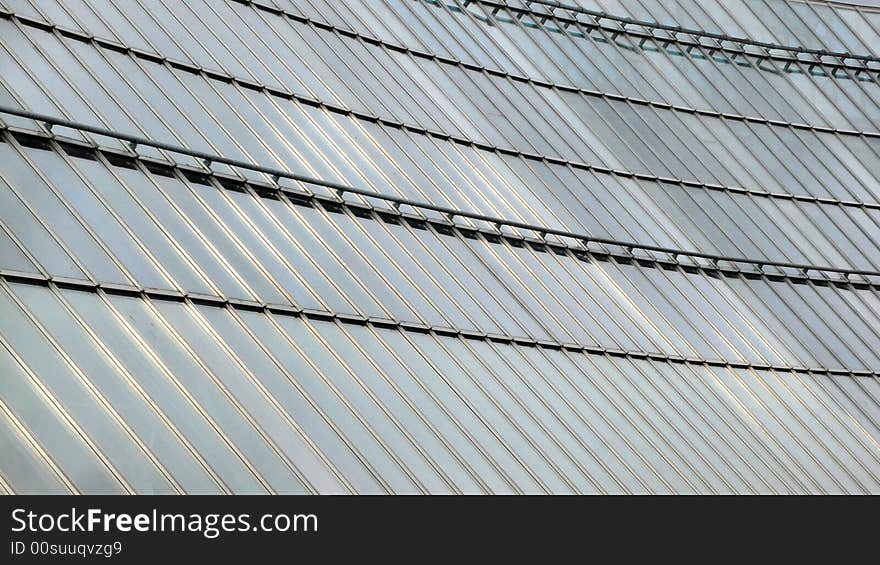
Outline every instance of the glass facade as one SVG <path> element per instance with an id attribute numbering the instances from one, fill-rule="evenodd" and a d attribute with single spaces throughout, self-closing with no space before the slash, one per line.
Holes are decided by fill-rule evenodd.
<path id="1" fill-rule="evenodd" d="M 718 3 L 577 0 L 561 9 L 551 2 L 479 0 L 234 0 L 76 1 L 0 0 L 0 453 L 0 491 L 34 493 L 880 493 L 880 262 L 880 11 L 870 5 L 772 0 Z"/>

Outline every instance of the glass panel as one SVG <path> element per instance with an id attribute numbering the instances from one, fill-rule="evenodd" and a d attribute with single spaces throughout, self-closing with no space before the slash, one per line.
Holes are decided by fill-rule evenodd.
<path id="1" fill-rule="evenodd" d="M 213 251 L 224 258 L 226 268 L 237 275 L 237 280 L 252 290 L 248 294 L 266 302 L 284 303 L 288 300 L 257 265 L 251 254 L 244 250 L 238 240 L 225 229 L 221 221 L 205 207 L 195 194 L 220 190 L 212 186 L 197 185 L 183 182 L 182 179 L 159 176 L 155 176 L 168 198 L 180 212 L 210 243 Z M 246 230 L 235 236 L 244 237 L 249 234 Z"/>
<path id="2" fill-rule="evenodd" d="M 79 490 L 91 493 L 123 493 L 127 490 L 109 465 L 118 466 L 124 476 L 133 478 L 133 487 L 150 492 L 153 483 L 150 475 L 156 471 L 121 428 L 119 423 L 92 393 L 86 380 L 71 368 L 6 292 L 0 293 L 0 332 L 6 344 L 30 369 L 27 373 L 0 347 L 0 360 L 4 365 L 3 374 L 11 377 L 0 379 L 4 402 L 56 459 L 62 469 Z M 46 289 L 38 288 L 46 299 L 52 300 Z"/>
<path id="3" fill-rule="evenodd" d="M 0 268 L 3 268 L 28 272 L 37 272 L 36 266 L 28 259 L 24 253 L 8 234 L 0 223 Z"/>
<path id="4" fill-rule="evenodd" d="M 189 217 L 176 207 L 178 192 L 187 190 L 186 186 L 178 179 L 167 175 L 149 174 L 144 170 L 135 170 L 121 168 L 115 171 L 123 178 L 133 197 L 138 199 L 141 205 L 149 210 L 157 222 L 167 234 L 169 239 L 179 250 L 198 270 L 216 291 L 206 288 L 206 292 L 213 294 L 216 292 L 225 297 L 254 298 L 236 278 L 234 273 L 226 265 L 218 250 L 212 248 L 211 242 L 204 234 L 200 233 L 194 223 L 197 217 Z M 174 189 L 169 193 L 162 187 L 163 183 Z"/>
<path id="5" fill-rule="evenodd" d="M 423 428 L 424 424 L 406 404 L 398 392 L 390 388 L 387 377 L 379 366 L 372 364 L 359 348 L 346 328 L 323 322 L 315 322 L 312 327 L 322 341 L 316 343 L 314 348 L 309 345 L 309 341 L 302 343 L 307 351 L 319 350 L 320 345 L 332 346 L 337 360 L 327 356 L 324 362 L 316 356 L 312 358 L 326 373 L 335 375 L 334 384 L 350 401 L 355 409 L 380 436 L 429 493 L 454 493 L 451 480 L 443 470 L 451 457 L 449 451 L 437 441 L 433 433 Z"/>
<path id="6" fill-rule="evenodd" d="M 238 493 L 265 493 L 266 489 L 230 444 L 218 424 L 210 419 L 210 405 L 203 407 L 198 404 L 198 397 L 211 394 L 209 386 L 203 391 L 188 392 L 177 379 L 199 379 L 199 372 L 163 357 L 163 351 L 169 338 L 158 320 L 149 312 L 144 299 L 119 296 L 108 297 L 109 303 L 101 304 L 96 295 L 64 290 L 66 299 L 95 333 L 97 338 L 111 350 L 126 372 L 135 378 L 138 386 L 165 415 L 199 458 L 202 466 L 217 483 L 198 482 L 192 487 L 197 492 L 231 491 Z"/>
<path id="7" fill-rule="evenodd" d="M 50 454 L 54 462 L 65 476 L 79 492 L 95 494 L 122 494 L 126 492 L 124 487 L 99 458 L 93 449 L 76 430 L 72 429 L 69 422 L 40 390 L 37 385 L 14 359 L 5 348 L 0 347 L 0 366 L 5 377 L 0 382 L 4 403 L 39 445 Z M 41 494 L 47 492 L 52 481 L 41 485 Z M 31 472 L 33 478 L 37 477 L 39 467 L 35 467 Z"/>
<path id="8" fill-rule="evenodd" d="M 462 493 L 488 493 L 511 492 L 511 487 L 499 473 L 489 458 L 468 435 L 469 431 L 458 422 L 430 392 L 422 382 L 420 374 L 416 374 L 416 367 L 410 366 L 405 359 L 405 350 L 387 349 L 382 338 L 398 333 L 379 329 L 370 330 L 360 326 L 346 326 L 346 331 L 370 358 L 381 367 L 387 383 L 376 383 L 384 389 L 389 388 L 402 396 L 405 402 L 413 407 L 412 417 L 420 418 L 423 423 L 414 423 L 420 436 L 419 444 L 449 455 L 439 457 L 444 473 L 451 478 Z M 430 436 L 420 427 L 427 427 L 436 437 Z"/>
<path id="9" fill-rule="evenodd" d="M 197 314 L 208 323 L 210 329 L 243 366 L 252 382 L 253 392 L 245 391 L 247 395 L 255 398 L 258 403 L 266 406 L 260 410 L 250 410 L 253 416 L 265 422 L 264 426 L 271 434 L 276 444 L 303 474 L 310 485 L 321 493 L 350 493 L 350 486 L 338 473 L 348 470 L 346 461 L 353 461 L 353 455 L 330 427 L 293 385 L 292 376 L 284 374 L 281 369 L 259 345 L 245 327 L 242 320 L 230 310 L 209 306 L 196 306 Z M 363 468 L 357 464 L 353 465 L 357 473 L 364 473 Z M 250 317 L 250 313 L 242 312 L 244 318 Z M 259 393 L 266 395 L 264 400 Z"/>
<path id="10" fill-rule="evenodd" d="M 279 493 L 305 493 L 309 490 L 303 483 L 296 468 L 296 460 L 280 451 L 276 442 L 280 439 L 286 441 L 286 433 L 280 438 L 277 430 L 284 430 L 287 424 L 278 422 L 274 409 L 253 381 L 252 376 L 233 354 L 234 343 L 225 343 L 212 333 L 210 327 L 197 316 L 194 308 L 183 307 L 178 303 L 156 301 L 154 305 L 159 313 L 187 347 L 188 351 L 217 387 L 223 391 L 223 398 L 218 395 L 217 400 L 203 400 L 202 405 L 225 405 L 228 397 L 229 407 L 237 413 L 235 419 L 229 418 L 226 425 L 220 417 L 217 422 L 223 425 L 234 445 L 239 446 L 264 479 Z M 204 306 L 198 310 L 217 310 L 216 306 Z M 234 427 L 243 429 L 240 434 Z M 239 424 L 238 413 L 242 416 Z M 203 387 L 211 389 L 207 383 Z"/>
<path id="11" fill-rule="evenodd" d="M 123 313 L 132 327 L 167 368 L 179 390 L 178 395 L 185 395 L 208 422 L 217 429 L 223 440 L 234 452 L 234 456 L 257 481 L 260 486 L 274 492 L 282 492 L 290 487 L 289 470 L 284 468 L 277 453 L 270 447 L 241 407 L 230 394 L 223 382 L 194 357 L 194 352 L 181 341 L 177 334 L 177 328 L 168 327 L 160 315 L 167 312 L 170 306 L 181 308 L 180 304 L 157 301 L 152 308 L 146 301 L 124 297 L 111 297 L 112 304 Z"/>
<path id="12" fill-rule="evenodd" d="M 0 410 L 0 450 L 4 454 L 0 467 L 0 471 L 6 484 L 11 488 L 10 494 L 70 494 L 71 492 L 63 483 L 48 461 L 39 454 L 31 440 L 24 435 L 6 411 Z M 11 379 L 11 373 L 6 375 Z"/>
<path id="13" fill-rule="evenodd" d="M 322 375 L 303 355 L 296 346 L 295 336 L 306 330 L 302 321 L 290 317 L 280 316 L 270 318 L 254 313 L 241 313 L 248 328 L 283 369 L 295 385 L 330 425 L 344 440 L 355 453 L 355 459 L 349 462 L 333 460 L 336 464 L 358 465 L 360 470 L 346 475 L 360 493 L 395 492 L 417 492 L 417 486 L 390 455 L 388 451 L 357 416 L 333 387 L 327 376 Z"/>
<path id="14" fill-rule="evenodd" d="M 204 471 L 190 450 L 167 424 L 166 416 L 140 392 L 135 381 L 108 354 L 104 344 L 92 340 L 86 327 L 82 326 L 61 303 L 53 298 L 44 288 L 22 285 L 14 289 L 48 332 L 117 414 L 124 415 L 124 425 L 165 470 L 174 482 L 173 486 L 162 477 L 150 473 L 153 466 L 133 467 L 134 477 L 125 477 L 141 493 L 175 493 L 178 486 L 186 492 L 202 492 L 212 487 L 212 479 Z M 104 308 L 95 297 L 88 297 L 95 308 Z M 74 291 L 63 291 L 69 296 L 84 294 Z M 132 463 L 140 463 L 136 457 Z"/>
<path id="15" fill-rule="evenodd" d="M 132 274 L 135 280 L 143 286 L 162 288 L 172 288 L 172 284 L 159 270 L 148 255 L 146 249 L 136 241 L 113 216 L 108 209 L 96 196 L 89 186 L 90 181 L 86 181 L 72 170 L 69 162 L 56 152 L 36 151 L 29 154 L 36 164 L 63 197 L 81 216 L 84 222 L 92 229 L 118 261 Z"/>
<path id="16" fill-rule="evenodd" d="M 26 161 L 6 142 L 0 145 L 0 158 L 4 164 L 3 173 L 8 183 L 7 187 L 12 187 L 20 198 L 58 235 L 59 239 L 75 253 L 94 277 L 103 282 L 127 283 L 128 280 L 103 250 L 103 246 L 94 239 L 59 201 L 46 183 Z M 22 229 L 21 234 L 34 233 L 34 237 L 39 237 L 37 232 Z M 63 265 L 65 259 L 56 255 L 56 261 Z M 53 259 L 52 254 L 40 255 L 48 260 Z M 41 237 L 43 245 L 54 246 Z M 8 209 L 4 208 L 4 219 L 7 212 L 12 212 L 14 208 Z M 27 149 L 28 154 L 42 152 Z M 42 252 L 42 247 L 34 250 Z"/>

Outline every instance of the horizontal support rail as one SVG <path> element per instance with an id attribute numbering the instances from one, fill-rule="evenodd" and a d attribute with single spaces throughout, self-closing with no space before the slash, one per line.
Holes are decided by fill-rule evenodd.
<path id="1" fill-rule="evenodd" d="M 654 29 L 661 29 L 673 35 L 680 33 L 696 37 L 703 37 L 722 42 L 728 42 L 759 47 L 764 49 L 814 55 L 818 57 L 829 57 L 843 60 L 847 59 L 864 62 L 880 62 L 880 57 L 872 55 L 833 51 L 815 48 L 788 45 L 757 40 L 750 38 L 733 36 L 721 33 L 661 23 L 612 14 L 602 11 L 590 9 L 576 4 L 554 0 L 526 0 L 526 4 L 537 4 L 553 9 L 560 9 L 572 13 L 580 13 L 591 17 L 598 23 L 604 20 L 621 24 L 621 30 L 611 30 L 626 33 L 628 25 Z M 514 6 L 498 0 L 464 0 L 464 4 L 476 3 L 488 6 L 494 9 L 502 9 L 516 12 L 532 14 L 539 18 L 546 17 L 551 14 L 546 14 L 518 6 Z"/>
<path id="2" fill-rule="evenodd" d="M 50 129 L 56 126 L 63 127 L 125 141 L 135 146 L 142 145 L 197 158 L 209 168 L 212 162 L 262 173 L 276 179 L 284 178 L 333 190 L 341 195 L 347 193 L 389 202 L 396 207 L 409 206 L 415 209 L 430 210 L 451 218 L 460 217 L 534 232 L 543 236 L 549 234 L 581 241 L 586 244 L 602 244 L 666 254 L 674 258 L 681 256 L 704 259 L 716 263 L 723 262 L 764 267 L 776 267 L 805 273 L 812 271 L 842 275 L 846 277 L 856 275 L 880 277 L 880 271 L 808 264 L 731 256 L 662 246 L 596 236 L 473 212 L 394 195 L 390 195 L 272 167 L 264 166 L 129 134 L 27 110 L 0 105 L 0 114 L 9 114 L 43 123 Z"/>
<path id="3" fill-rule="evenodd" d="M 448 337 L 459 338 L 538 348 L 549 350 L 676 364 L 722 367 L 814 375 L 833 375 L 859 377 L 878 377 L 880 373 L 871 370 L 819 367 L 810 367 L 723 360 L 637 350 L 625 350 L 601 346 L 541 340 L 532 337 L 490 333 L 466 329 L 426 325 L 421 323 L 311 309 L 285 304 L 271 304 L 212 295 L 189 293 L 171 289 L 145 288 L 127 285 L 102 283 L 63 277 L 48 277 L 40 274 L 0 269 L 0 279 L 11 282 L 43 286 L 54 286 L 96 293 L 102 292 L 110 294 L 179 302 L 190 301 L 195 304 L 260 312 L 354 325 L 368 325 L 380 328 Z"/>

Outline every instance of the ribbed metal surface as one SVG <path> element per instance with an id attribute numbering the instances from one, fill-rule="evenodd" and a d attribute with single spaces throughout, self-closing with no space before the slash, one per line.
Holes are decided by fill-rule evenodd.
<path id="1" fill-rule="evenodd" d="M 0 113 L 0 480 L 9 492 L 584 492 L 741 493 L 880 492 L 880 92 L 871 9 L 814 3 L 725 3 L 731 18 L 680 20 L 685 3 L 618 2 L 620 31 L 579 23 L 571 11 L 536 2 L 317 1 L 131 2 L 124 11 L 110 2 L 4 1 L 0 28 L 0 105 L 60 118 Z M 829 9 L 858 32 L 816 39 L 793 22 Z M 735 24 L 775 14 L 789 24 L 744 34 Z M 651 21 L 692 28 L 670 37 Z M 865 57 L 846 59 L 822 53 L 843 50 Z M 583 3 L 584 14 L 613 7 Z"/>

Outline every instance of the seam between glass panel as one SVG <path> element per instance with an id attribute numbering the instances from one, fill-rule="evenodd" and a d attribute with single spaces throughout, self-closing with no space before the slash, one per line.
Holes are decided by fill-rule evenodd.
<path id="1" fill-rule="evenodd" d="M 4 476 L 2 471 L 0 471 L 0 495 L 11 495 L 16 494 L 14 490 Z M 24 436 L 27 447 L 24 449 L 31 449 L 31 440 Z M 18 425 L 10 420 L 11 424 L 14 428 L 13 433 L 19 430 Z M 3 411 L 4 407 L 0 401 L 0 411 Z M 59 483 L 65 488 L 67 487 L 59 479 Z M 54 470 L 50 468 L 50 472 L 54 474 Z M 72 492 L 68 487 L 68 493 Z"/>
<path id="2" fill-rule="evenodd" d="M 65 210 L 72 218 L 75 224 L 80 226 L 107 260 L 127 281 L 133 281 L 137 278 L 130 272 L 109 248 L 103 240 L 94 230 L 89 223 L 84 220 L 79 213 L 60 192 L 58 188 L 48 179 L 41 169 L 27 156 L 22 154 L 27 164 L 46 186 L 58 202 L 59 206 Z M 24 199 L 15 188 L 15 184 L 4 179 L 6 183 L 12 190 L 15 197 L 33 216 L 41 226 L 45 227 L 49 234 L 61 247 L 82 272 L 88 275 L 94 276 L 86 267 L 83 260 L 67 246 L 40 214 L 35 210 L 33 206 Z"/>
<path id="3" fill-rule="evenodd" d="M 249 381 L 275 409 L 279 415 L 314 453 L 315 457 L 325 465 L 335 479 L 339 481 L 340 485 L 352 492 L 356 491 L 345 475 L 339 471 L 331 460 L 296 421 L 290 413 L 268 388 L 264 385 L 234 348 L 230 346 L 217 329 L 199 313 L 197 309 L 193 309 L 191 313 L 204 330 L 208 333 L 227 354 L 234 359 Z M 298 478 L 314 492 L 320 492 L 301 470 L 300 471 L 295 461 L 291 460 L 280 447 L 275 447 L 278 453 L 296 472 Z M 276 445 L 273 440 L 272 445 Z"/>
<path id="4" fill-rule="evenodd" d="M 426 492 L 426 488 L 403 460 L 388 443 L 355 408 L 350 401 L 324 373 L 307 352 L 299 344 L 294 341 L 275 319 L 268 317 L 269 323 L 309 366 L 342 405 L 346 407 L 351 415 L 375 441 L 390 459 L 416 488 Z M 365 467 L 370 470 L 378 484 L 390 492 L 395 492 L 391 485 L 370 463 L 367 457 L 362 455 L 352 447 L 352 450 Z M 348 443 L 348 439 L 341 429 L 336 431 Z M 265 352 L 275 358 L 273 354 L 264 347 Z M 302 394 L 308 398 L 311 398 L 303 389 Z M 253 336 L 256 342 L 261 343 L 257 337 Z M 332 418 L 327 418 L 328 425 Z M 261 311 L 266 312 L 271 310 L 266 309 Z M 320 410 L 316 403 L 315 408 Z"/>
<path id="5" fill-rule="evenodd" d="M 865 488 L 855 476 L 849 471 L 850 467 L 841 461 L 834 450 L 816 434 L 811 432 L 809 427 L 791 405 L 798 402 L 799 398 L 796 394 L 792 393 L 793 401 L 787 402 L 780 399 L 778 394 L 762 380 L 757 385 L 763 388 L 766 395 L 777 401 L 788 414 L 794 422 L 802 427 L 817 445 L 819 449 L 825 451 L 827 458 L 820 457 L 803 441 L 802 436 L 797 433 L 790 424 L 786 425 L 783 419 L 772 407 L 772 403 L 761 396 L 738 374 L 733 376 L 754 402 L 763 408 L 772 419 L 776 420 L 778 424 L 804 452 L 807 458 L 808 466 L 803 468 L 805 475 L 808 469 L 814 469 L 818 467 L 842 492 L 850 492 L 839 479 L 840 474 L 830 471 L 824 461 L 830 460 L 837 464 L 844 474 L 864 493 L 870 492 L 870 487 Z M 810 413 L 810 408 L 801 402 L 804 409 Z M 862 466 L 861 462 L 856 461 L 856 465 Z M 798 458 L 793 453 L 792 458 Z"/>
<path id="6" fill-rule="evenodd" d="M 642 396 L 650 400 L 650 393 L 658 394 L 664 398 L 665 402 L 678 412 L 683 423 L 688 427 L 693 428 L 694 433 L 700 433 L 693 419 L 684 414 L 677 407 L 677 403 L 684 402 L 703 425 L 711 429 L 731 454 L 726 456 L 712 441 L 705 442 L 715 454 L 728 465 L 729 471 L 738 476 L 743 483 L 754 493 L 760 493 L 739 470 L 736 460 L 749 469 L 756 479 L 770 491 L 774 490 L 763 474 L 754 467 L 743 454 L 742 450 L 749 452 L 759 458 L 753 447 L 743 436 L 713 404 L 707 401 L 698 388 L 691 386 L 691 382 L 688 378 L 681 381 L 705 405 L 702 409 L 687 396 L 671 378 L 668 383 L 675 398 L 658 387 L 653 387 L 647 391 L 638 390 Z M 628 379 L 626 371 L 621 371 L 622 375 L 634 388 L 638 388 L 639 377 L 650 385 L 654 385 L 645 372 L 637 364 L 631 363 L 638 372 L 635 379 Z M 741 442 L 742 448 L 739 449 L 727 439 L 731 433 Z M 771 465 L 767 465 L 768 472 L 782 482 L 785 482 Z M 662 413 L 662 408 L 656 407 L 657 411 Z M 723 422 L 721 426 L 717 425 L 717 421 Z M 713 468 L 710 461 L 706 463 Z M 731 488 L 732 493 L 737 491 Z M 734 461 L 730 462 L 731 457 Z"/>
<path id="7" fill-rule="evenodd" d="M 761 424 L 748 405 L 743 401 L 742 396 L 750 397 L 759 407 L 764 407 L 767 414 L 777 422 L 783 434 L 791 438 L 791 431 L 779 419 L 774 417 L 771 411 L 757 398 L 752 390 L 739 379 L 737 375 L 731 375 L 742 391 L 738 393 L 730 384 L 712 373 L 711 378 L 718 388 L 724 391 L 727 401 L 734 404 L 755 426 L 760 428 L 757 432 L 759 444 L 763 445 L 770 444 L 776 447 L 771 451 L 773 458 L 782 463 L 786 470 L 794 470 L 791 476 L 806 492 L 821 491 L 822 487 L 818 484 L 813 476 L 803 466 L 797 455 L 793 454 L 785 441 L 780 441 L 780 434 L 767 429 L 766 425 Z"/>
<path id="8" fill-rule="evenodd" d="M 783 398 L 783 394 L 789 394 L 806 413 L 805 416 L 796 416 L 793 410 L 789 410 L 800 422 L 805 429 L 809 429 L 809 420 L 817 421 L 821 419 L 821 410 L 813 407 L 811 402 L 802 396 L 807 395 L 813 398 L 815 403 L 821 406 L 833 420 L 837 421 L 845 431 L 840 436 L 833 434 L 828 435 L 832 443 L 824 441 L 815 433 L 811 434 L 825 449 L 841 468 L 847 471 L 855 466 L 861 469 L 866 477 L 870 477 L 874 474 L 871 469 L 867 467 L 861 457 L 852 448 L 849 442 L 840 438 L 845 435 L 859 443 L 851 428 L 842 421 L 837 412 L 827 405 L 826 400 L 815 395 L 814 390 L 806 386 L 802 394 L 794 388 L 790 382 L 780 381 L 781 390 L 777 392 L 768 387 L 768 391 L 780 402 L 790 406 Z M 848 473 L 851 480 L 862 488 L 865 493 L 871 493 L 871 486 L 867 486 L 854 474 Z M 846 463 L 836 456 L 838 450 L 845 452 L 851 462 Z M 869 453 L 867 458 L 872 459 L 875 463 L 879 460 L 873 453 Z"/>
<path id="9" fill-rule="evenodd" d="M 232 454 L 237 457 L 244 470 L 267 492 L 272 493 L 273 489 L 236 445 L 230 439 L 226 433 L 211 414 L 205 409 L 156 352 L 155 347 L 146 341 L 139 330 L 113 305 L 105 302 L 110 314 L 128 332 L 128 336 L 156 366 L 158 372 L 162 374 L 170 386 L 175 389 L 204 421 L 205 425 L 213 430 L 217 435 L 218 441 L 226 446 Z M 95 292 L 100 296 L 99 288 L 105 292 L 112 294 L 111 289 L 118 289 L 125 285 L 95 285 Z M 180 291 L 154 289 L 156 293 L 166 297 L 181 295 Z M 228 492 L 232 492 L 229 486 L 217 475 L 213 471 L 209 471 L 221 487 Z M 69 285 L 60 284 L 58 288 L 69 288 L 76 289 L 75 284 Z M 157 316 L 150 304 L 146 304 L 151 314 Z"/>
<path id="10" fill-rule="evenodd" d="M 545 396 L 529 384 L 528 379 L 523 377 L 523 373 L 508 363 L 511 368 L 521 381 L 549 411 L 551 411 L 564 427 L 570 432 L 580 445 L 592 455 L 597 462 L 621 488 L 625 492 L 632 492 L 608 466 L 605 460 L 564 420 L 552 406 Z M 593 428 L 591 424 L 571 402 L 566 394 L 562 393 L 552 379 L 545 376 L 544 372 L 537 368 L 526 355 L 519 356 L 534 369 L 534 376 L 541 379 L 578 419 L 588 428 Z M 646 491 L 651 491 L 650 486 L 631 464 L 618 451 L 606 437 L 598 432 L 595 436 L 613 456 L 617 463 L 626 468 L 629 472 Z M 554 361 L 547 356 L 546 362 L 555 369 L 572 389 L 578 392 L 580 397 L 604 420 L 607 426 L 623 437 L 595 405 L 593 401 L 585 395 L 581 394 L 579 389 L 572 383 L 565 371 L 559 370 Z M 643 462 L 646 468 L 654 470 L 648 462 Z"/>
<path id="11" fill-rule="evenodd" d="M 520 380 L 539 401 L 546 406 L 547 409 L 554 414 L 559 421 L 568 429 L 568 427 L 551 404 L 544 399 L 543 394 L 534 389 L 529 383 L 529 381 L 514 365 L 508 363 L 512 371 L 519 376 Z M 685 477 L 689 476 L 685 473 L 681 473 L 677 466 L 665 455 L 665 450 L 657 448 L 653 441 L 643 435 L 641 436 L 655 448 L 662 458 L 666 460 L 668 464 L 676 470 L 684 481 L 696 491 L 700 491 L 691 482 L 690 480 Z M 618 454 L 616 450 L 603 441 L 608 449 L 612 452 L 621 464 L 628 468 L 633 475 L 637 476 L 631 466 L 627 464 L 623 458 Z M 647 460 L 640 457 L 645 467 L 652 469 L 660 480 L 669 488 L 674 491 L 671 486 L 667 484 L 665 480 L 659 472 Z M 687 459 L 679 454 L 680 458 L 690 470 L 691 474 L 690 476 L 697 476 L 703 478 L 690 464 Z M 551 387 L 558 396 L 568 405 L 568 403 L 555 387 L 551 385 Z M 532 362 L 525 356 L 523 356 L 524 361 L 530 366 L 534 368 Z M 625 418 L 630 421 L 634 429 L 638 431 L 639 427 L 628 417 Z M 626 434 L 620 433 L 618 430 L 618 433 L 624 441 L 629 445 L 629 441 L 626 440 Z M 617 428 L 610 422 L 606 420 L 606 424 L 613 428 L 617 431 Z M 492 370 L 489 363 L 485 362 L 484 363 L 491 372 L 495 373 L 496 371 Z M 543 375 L 542 371 L 535 369 L 535 375 Z M 639 454 L 637 449 L 630 445 L 630 447 L 634 453 Z M 616 406 L 618 404 L 606 397 L 607 400 Z M 585 401 L 590 402 L 584 395 L 580 395 Z M 707 483 L 706 486 L 708 490 L 714 490 Z M 550 379 L 543 379 L 546 383 L 550 384 Z M 610 385 L 616 388 L 612 381 L 608 380 Z M 509 391 L 508 393 L 515 397 L 514 391 Z M 552 360 L 548 359 L 547 362 L 554 366 Z M 674 452 L 678 453 L 674 447 L 669 446 Z M 703 458 L 702 454 L 698 454 L 697 457 L 702 459 Z M 573 413 L 580 415 L 576 409 Z M 451 355 L 452 353 L 452 348 L 448 348 Z M 471 354 L 477 356 L 476 351 Z M 694 453 L 698 453 L 696 449 L 693 449 Z M 507 358 L 503 359 L 507 364 Z M 620 411 L 622 415 L 625 411 Z M 711 463 L 706 465 L 711 467 Z M 577 387 L 573 387 L 577 391 Z M 686 439 L 685 443 L 689 443 Z M 602 460 L 597 458 L 600 462 Z M 643 485 L 647 488 L 647 485 Z M 582 421 L 586 422 L 581 418 Z M 723 477 L 721 480 L 724 481 Z"/>
<path id="12" fill-rule="evenodd" d="M 242 321 L 236 311 L 255 311 L 254 303 L 231 300 L 227 302 L 221 302 L 213 297 L 200 297 L 200 299 L 191 299 L 193 304 L 217 306 L 222 308 L 228 303 L 231 307 L 235 323 L 240 330 L 250 337 L 275 367 L 294 388 L 336 435 L 340 441 L 351 454 L 366 470 L 375 482 L 387 492 L 391 492 L 390 486 L 382 479 L 380 475 L 351 443 L 345 434 L 312 398 L 308 391 L 304 389 L 285 366 L 246 323 Z M 275 313 L 286 312 L 293 307 L 285 305 L 278 305 Z M 274 323 L 272 327 L 282 335 L 287 336 L 285 332 Z M 164 295 L 166 299 L 179 300 L 177 296 L 171 297 Z M 137 296 L 125 290 L 122 294 Z M 357 492 L 352 486 L 352 492 Z M 113 294 L 113 290 L 107 293 Z M 349 484 L 346 479 L 345 484 Z"/>
<path id="13" fill-rule="evenodd" d="M 605 471 L 618 485 L 622 490 L 628 492 L 629 490 L 624 482 L 620 481 L 608 467 L 605 462 L 588 443 L 584 441 L 543 397 L 543 395 L 530 386 L 517 372 L 519 379 L 535 396 L 541 404 L 545 406 L 566 429 L 584 450 L 588 452 Z M 596 436 L 615 457 L 618 462 L 629 469 L 633 477 L 646 489 L 648 488 L 636 472 L 630 468 L 626 461 L 617 454 L 613 447 L 610 446 L 604 437 L 597 433 Z M 586 471 L 578 460 L 569 456 L 569 458 L 574 464 L 595 487 L 598 491 L 602 491 L 600 484 L 594 480 Z M 588 426 L 579 413 L 574 408 L 570 406 L 568 400 L 557 393 L 560 399 L 568 406 L 572 413 L 579 417 L 584 424 Z M 556 442 L 558 447 L 564 452 L 569 453 L 559 442 Z M 534 375 L 546 381 L 541 373 L 535 371 Z M 494 375 L 496 371 L 491 371 L 489 367 L 484 363 L 483 367 Z M 554 435 L 545 428 L 545 432 L 552 437 Z M 502 381 L 495 376 L 495 380 L 502 384 Z M 447 354 L 451 356 L 451 351 L 446 349 Z M 512 392 L 508 390 L 508 394 L 514 396 Z M 517 402 L 522 406 L 521 400 Z M 472 350 L 471 355 L 476 355 Z M 535 419 L 536 423 L 541 420 Z"/>
<path id="14" fill-rule="evenodd" d="M 514 491 L 522 491 L 517 486 L 516 482 L 504 469 L 502 465 L 491 457 L 482 442 L 460 422 L 460 418 L 456 417 L 455 412 L 446 405 L 433 390 L 422 382 L 422 378 L 405 361 L 402 356 L 379 337 L 379 342 L 385 354 L 393 358 L 400 368 L 405 371 L 420 390 L 426 395 L 440 408 L 459 430 L 477 449 L 482 450 L 482 454 L 492 466 L 494 470 L 507 484 Z M 398 387 L 391 378 L 387 378 L 384 371 L 379 372 L 401 397 L 415 410 L 416 406 Z M 474 478 L 489 492 L 491 490 L 479 473 L 474 473 L 470 465 L 464 458 L 459 456 L 460 463 L 474 474 Z M 379 368 L 379 361 L 352 338 L 350 338 L 354 345 L 375 367 Z M 380 333 L 377 329 L 390 326 L 381 326 L 374 323 L 369 325 L 370 331 L 378 338 Z M 439 430 L 435 430 L 435 426 L 428 422 L 429 426 L 441 440 L 445 439 Z M 426 364 L 433 366 L 429 359 L 424 359 Z M 452 450 L 452 445 L 448 445 L 448 449 Z M 443 375 L 438 371 L 437 375 Z"/>

